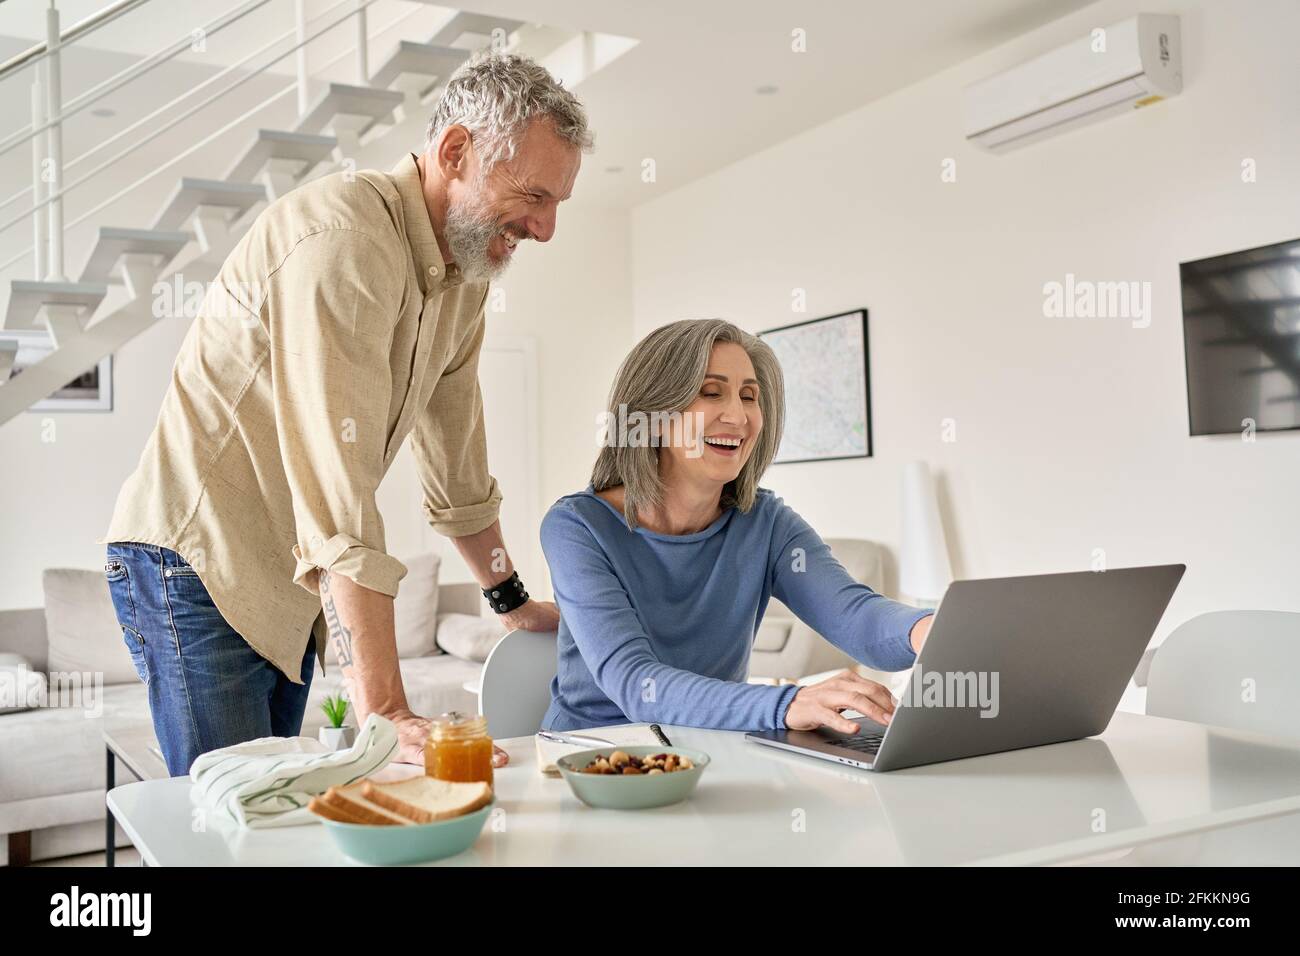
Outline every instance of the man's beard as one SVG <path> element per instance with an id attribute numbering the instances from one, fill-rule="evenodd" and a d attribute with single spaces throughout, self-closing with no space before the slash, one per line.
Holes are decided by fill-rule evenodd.
<path id="1" fill-rule="evenodd" d="M 452 256 L 466 281 L 488 281 L 498 278 L 509 264 L 510 256 L 496 261 L 490 255 L 489 246 L 502 230 L 494 216 L 484 207 L 477 183 L 470 197 L 464 201 L 452 203 L 448 210 L 445 227 L 446 238 Z"/>

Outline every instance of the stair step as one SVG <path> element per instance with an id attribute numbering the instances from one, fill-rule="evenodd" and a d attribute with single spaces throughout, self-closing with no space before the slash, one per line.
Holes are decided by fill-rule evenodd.
<path id="1" fill-rule="evenodd" d="M 462 11 L 457 13 L 449 22 L 434 35 L 430 43 L 450 46 L 463 35 L 467 33 L 490 37 L 494 29 L 501 28 L 507 36 L 523 25 L 523 21 L 515 20 L 483 14 Z"/>
<path id="2" fill-rule="evenodd" d="M 226 174 L 225 179 L 237 182 L 250 182 L 269 160 L 280 159 L 301 161 L 305 163 L 302 171 L 304 175 L 318 164 L 331 158 L 333 150 L 338 144 L 337 138 L 333 136 L 283 130 L 259 129 L 255 138 L 246 151 Z"/>
<path id="3" fill-rule="evenodd" d="M 10 331 L 37 328 L 36 319 L 41 308 L 46 305 L 72 305 L 84 308 L 86 317 L 93 313 L 108 292 L 107 284 L 92 282 L 26 280 L 12 280 L 11 292 L 5 316 L 4 328 Z"/>
<path id="4" fill-rule="evenodd" d="M 156 230 L 174 230 L 183 225 L 198 206 L 204 205 L 234 208 L 234 220 L 240 217 L 252 206 L 267 199 L 265 186 L 255 183 L 214 180 L 183 177 L 151 227 Z"/>
<path id="5" fill-rule="evenodd" d="M 0 386 L 8 381 L 20 344 L 14 339 L 0 339 Z"/>
<path id="6" fill-rule="evenodd" d="M 377 87 L 388 87 L 403 74 L 413 74 L 434 77 L 443 82 L 469 57 L 470 51 L 436 44 L 402 40 L 394 51 L 383 63 L 372 77 L 370 82 Z"/>
<path id="7" fill-rule="evenodd" d="M 80 282 L 108 282 L 121 256 L 130 253 L 151 254 L 161 257 L 160 266 L 174 258 L 193 237 L 189 233 L 181 231 L 110 227 L 101 227 L 98 232 L 97 240 L 80 274 Z"/>
<path id="8" fill-rule="evenodd" d="M 296 132 L 319 133 L 340 114 L 367 116 L 373 121 L 357 131 L 359 136 L 377 122 L 390 119 L 395 108 L 404 102 L 404 95 L 396 91 L 338 83 L 330 83 L 326 91 L 299 121 L 295 128 Z"/>

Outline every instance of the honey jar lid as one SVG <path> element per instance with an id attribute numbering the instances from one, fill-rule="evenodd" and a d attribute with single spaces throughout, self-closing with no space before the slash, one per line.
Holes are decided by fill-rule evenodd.
<path id="1" fill-rule="evenodd" d="M 473 715 L 451 710 L 432 719 L 430 735 L 434 740 L 445 739 L 465 738 L 485 735 L 487 726 L 486 716 L 480 715 Z"/>

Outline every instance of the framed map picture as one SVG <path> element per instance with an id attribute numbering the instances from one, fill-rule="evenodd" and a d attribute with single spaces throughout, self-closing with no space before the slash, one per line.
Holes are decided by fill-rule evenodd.
<path id="1" fill-rule="evenodd" d="M 785 375 L 786 411 L 783 436 L 774 464 L 831 460 L 872 456 L 872 443 L 867 312 L 866 308 L 760 332 L 759 337 L 774 350 Z"/>

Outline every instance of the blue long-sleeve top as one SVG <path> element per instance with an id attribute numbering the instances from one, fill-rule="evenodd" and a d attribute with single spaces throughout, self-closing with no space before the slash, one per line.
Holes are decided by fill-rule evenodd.
<path id="1" fill-rule="evenodd" d="M 551 686 L 552 701 L 541 723 L 545 730 L 571 730 L 630 722 L 651 722 L 718 729 L 755 730 L 784 728 L 784 715 L 798 687 L 746 684 L 749 655 L 770 597 L 779 598 L 805 623 L 857 660 L 879 670 L 903 670 L 915 661 L 908 634 L 916 621 L 932 612 L 893 601 L 851 578 L 814 530 L 770 490 L 760 489 L 749 513 L 730 507 L 706 529 L 687 535 L 666 535 L 640 528 L 629 530 L 623 515 L 588 486 L 585 491 L 559 499 L 542 521 L 541 540 L 560 613 L 557 672 Z"/>

